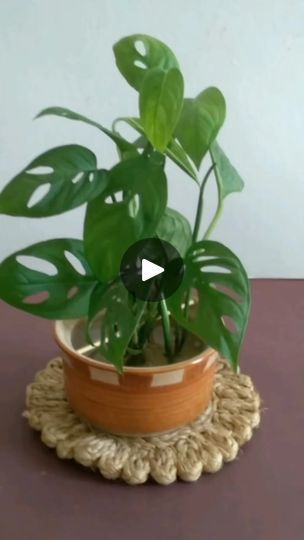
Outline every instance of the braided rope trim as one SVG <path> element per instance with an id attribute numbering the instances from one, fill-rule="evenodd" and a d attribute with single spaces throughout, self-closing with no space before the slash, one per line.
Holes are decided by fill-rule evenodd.
<path id="1" fill-rule="evenodd" d="M 168 485 L 180 478 L 185 481 L 197 481 L 203 472 L 214 473 L 220 470 L 225 462 L 234 461 L 241 446 L 252 438 L 253 429 L 259 427 L 261 401 L 249 376 L 233 373 L 225 363 L 221 364 L 215 379 L 212 402 L 208 408 L 195 422 L 166 434 L 143 438 L 123 437 L 101 432 L 81 420 L 74 414 L 65 397 L 62 362 L 59 357 L 48 363 L 46 368 L 36 374 L 35 381 L 28 386 L 26 392 L 26 411 L 23 413 L 32 428 L 41 432 L 41 439 L 46 446 L 56 449 L 57 455 L 60 459 L 73 459 L 82 465 L 99 471 L 105 478 L 114 480 L 120 478 L 129 484 L 141 484 L 147 481 L 150 475 L 158 484 Z"/>

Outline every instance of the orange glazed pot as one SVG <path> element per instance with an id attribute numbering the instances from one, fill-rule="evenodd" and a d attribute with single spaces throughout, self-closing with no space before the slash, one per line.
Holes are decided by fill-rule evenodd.
<path id="1" fill-rule="evenodd" d="M 117 372 L 114 366 L 106 362 L 94 360 L 80 353 L 73 347 L 72 337 L 79 320 L 56 321 L 55 330 L 56 340 L 62 352 L 65 384 L 68 401 L 77 415 L 91 424 L 107 432 L 134 436 L 154 434 L 171 430 L 189 423 L 199 416 L 210 402 L 218 355 L 214 349 L 208 348 L 195 357 L 169 365 L 152 367 L 125 367 L 122 376 Z"/>

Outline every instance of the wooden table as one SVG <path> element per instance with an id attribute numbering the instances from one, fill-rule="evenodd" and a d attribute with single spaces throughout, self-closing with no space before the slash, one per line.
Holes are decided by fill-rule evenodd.
<path id="1" fill-rule="evenodd" d="M 21 313 L 0 303 L 1 373 L 0 491 L 1 535 L 2 540 L 116 540 L 120 539 L 161 540 L 300 540 L 304 538 L 304 281 L 272 280 L 253 281 L 253 309 L 250 326 L 242 354 L 242 369 L 252 375 L 263 397 L 264 409 L 261 428 L 241 452 L 238 460 L 225 466 L 223 470 L 215 475 L 204 475 L 195 483 L 178 482 L 166 488 L 152 483 L 136 487 L 130 487 L 122 483 L 107 481 L 98 475 L 72 462 L 57 459 L 55 453 L 40 442 L 38 434 L 30 430 L 21 415 L 24 408 L 25 386 L 57 351 L 52 338 L 52 327 L 50 323 Z"/>

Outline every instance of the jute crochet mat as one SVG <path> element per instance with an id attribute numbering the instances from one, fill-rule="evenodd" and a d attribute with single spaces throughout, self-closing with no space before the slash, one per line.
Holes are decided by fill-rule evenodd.
<path id="1" fill-rule="evenodd" d="M 251 439 L 254 428 L 258 427 L 260 422 L 260 398 L 249 376 L 233 373 L 225 363 L 221 364 L 215 378 L 212 402 L 207 410 L 193 423 L 166 434 L 150 437 L 141 438 L 121 437 L 99 431 L 81 420 L 74 414 L 66 399 L 64 388 L 62 360 L 58 357 L 48 363 L 45 369 L 36 374 L 35 381 L 27 387 L 25 416 L 32 428 L 41 432 L 41 438 L 44 444 L 55 449 L 60 459 L 73 459 L 82 465 L 97 470 L 107 479 L 116 479 L 120 478 L 129 484 L 142 484 L 151 477 L 160 484 L 167 485 L 175 481 L 179 478 L 185 481 L 197 481 L 203 472 L 214 473 L 220 470 L 224 463 L 235 459 L 241 446 Z"/>

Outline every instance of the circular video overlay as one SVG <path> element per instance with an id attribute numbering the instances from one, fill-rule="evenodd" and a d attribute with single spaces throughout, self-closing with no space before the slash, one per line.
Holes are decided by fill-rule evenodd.
<path id="1" fill-rule="evenodd" d="M 174 246 L 167 242 L 156 238 L 148 238 L 134 243 L 125 253 L 122 259 L 120 269 L 120 276 L 123 283 L 127 290 L 141 300 L 156 302 L 169 297 L 177 290 L 182 281 L 184 273 L 184 263 L 182 258 Z"/>

